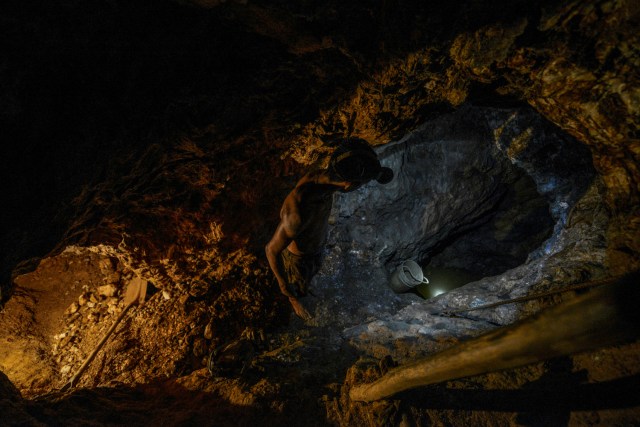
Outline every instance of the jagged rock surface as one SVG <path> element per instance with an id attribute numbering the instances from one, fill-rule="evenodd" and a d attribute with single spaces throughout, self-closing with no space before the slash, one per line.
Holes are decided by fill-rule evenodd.
<path id="1" fill-rule="evenodd" d="M 640 169 L 639 5 L 630 0 L 544 2 L 416 1 L 382 3 L 354 2 L 303 3 L 250 1 L 120 2 L 70 0 L 62 4 L 28 1 L 0 15 L 4 30 L 0 122 L 9 144 L 3 146 L 1 227 L 2 354 L 26 354 L 24 361 L 40 360 L 13 380 L 27 397 L 59 386 L 71 375 L 121 309 L 122 292 L 134 273 L 149 281 L 153 289 L 145 306 L 134 308 L 80 383 L 87 387 L 122 384 L 123 389 L 86 390 L 29 403 L 11 398 L 11 406 L 41 421 L 72 419 L 79 424 L 91 417 L 74 405 L 74 398 L 118 402 L 96 419 L 107 424 L 110 411 L 141 395 L 130 384 L 183 377 L 204 401 L 216 393 L 215 405 L 232 402 L 226 420 L 238 415 L 236 403 L 269 408 L 245 415 L 297 419 L 306 411 L 340 424 L 399 422 L 410 419 L 469 424 L 494 416 L 505 424 L 524 423 L 528 416 L 490 412 L 442 405 L 420 412 L 418 403 L 355 405 L 346 398 L 350 384 L 370 378 L 356 366 L 344 377 L 359 355 L 409 357 L 447 347 L 458 340 L 540 309 L 536 303 L 442 323 L 426 311 L 483 303 L 536 290 L 555 289 L 595 276 L 621 273 L 640 267 Z M 277 221 L 279 203 L 300 174 L 309 167 L 322 166 L 336 136 L 357 135 L 380 145 L 395 141 L 420 145 L 419 127 L 473 107 L 500 108 L 484 118 L 491 125 L 482 130 L 511 161 L 525 169 L 552 208 L 553 235 L 521 265 L 424 303 L 417 296 L 392 294 L 385 285 L 389 271 L 405 256 L 432 257 L 432 242 L 417 242 L 396 258 L 388 251 L 376 268 L 363 268 L 381 249 L 376 242 L 344 246 L 334 238 L 325 269 L 315 282 L 317 327 L 307 331 L 290 313 L 263 261 L 262 249 Z M 267 336 L 249 376 L 233 369 L 237 384 L 221 383 L 218 392 L 201 373 L 208 351 L 263 329 Z M 557 371 L 542 366 L 455 384 L 464 390 L 528 384 Z M 562 419 L 587 424 L 637 421 L 633 410 L 609 411 L 598 406 L 590 415 L 578 414 L 571 405 L 561 408 Z M 611 374 L 637 375 L 637 347 L 603 350 L 611 359 Z M 547 122 L 539 139 L 563 141 L 537 153 L 544 161 L 525 163 L 537 146 L 526 130 L 532 121 Z M 570 140 L 565 132 L 589 149 L 597 176 L 588 174 L 584 156 L 565 155 L 558 147 Z M 549 156 L 557 174 L 565 168 L 565 185 L 553 185 L 543 168 Z M 597 373 L 602 353 L 594 352 L 573 365 Z M 148 406 L 156 395 L 173 396 L 172 386 L 145 389 Z M 458 257 L 466 242 L 441 251 L 441 260 Z M 524 112 L 511 119 L 504 111 L 523 111 L 526 103 L 545 119 Z M 145 423 L 144 409 L 130 409 L 133 423 Z M 353 211 L 340 201 L 337 226 Z M 370 237 L 367 227 L 355 232 L 357 239 Z M 1 371 L 16 360 L 3 356 Z M 607 380 L 607 375 L 591 374 L 590 381 Z M 582 180 L 583 187 L 567 188 L 566 183 Z M 85 265 L 86 269 L 63 268 L 68 264 Z M 450 236 L 446 226 L 433 234 Z M 185 421 L 175 414 L 171 422 Z"/>

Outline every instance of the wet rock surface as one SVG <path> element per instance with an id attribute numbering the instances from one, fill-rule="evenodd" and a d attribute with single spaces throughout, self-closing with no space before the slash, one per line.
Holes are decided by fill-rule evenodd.
<path id="1" fill-rule="evenodd" d="M 568 284 L 601 277 L 605 271 L 603 242 L 607 227 L 607 216 L 603 212 L 586 226 L 575 220 L 582 215 L 601 211 L 597 182 L 586 150 L 576 141 L 566 137 L 529 111 L 486 110 L 470 108 L 430 123 L 401 141 L 381 148 L 382 162 L 396 171 L 396 181 L 386 186 L 370 184 L 354 193 L 336 196 L 335 221 L 324 266 L 317 278 L 319 296 L 316 310 L 325 321 L 344 328 L 346 337 L 357 347 L 378 357 L 390 355 L 397 360 L 433 351 L 432 342 L 444 337 L 459 339 L 475 335 L 490 328 L 511 323 L 523 314 L 511 304 L 488 311 L 469 312 L 469 319 L 452 319 L 437 313 L 454 308 L 470 308 Z M 396 295 L 389 286 L 390 277 L 402 261 L 412 258 L 428 265 L 431 251 L 435 253 L 434 264 L 471 270 L 482 279 L 427 301 L 414 293 Z M 516 237 L 513 251 L 526 251 L 515 265 L 493 263 L 492 255 L 502 249 L 494 233 L 490 241 L 478 241 L 483 235 L 482 227 L 493 221 L 492 228 L 501 221 L 508 223 L 497 229 L 505 236 L 520 225 L 526 232 Z M 500 212 L 499 207 L 509 185 L 526 178 L 537 191 L 529 192 L 532 201 L 518 204 L 519 211 Z M 573 158 L 573 174 L 566 174 L 564 159 Z M 443 242 L 452 242 L 451 246 L 442 248 Z M 570 212 L 575 222 L 567 222 Z M 505 258 L 512 255 L 508 247 Z"/>
<path id="2" fill-rule="evenodd" d="M 279 2 L 82 2 L 73 0 L 60 4 L 29 1 L 0 14 L 5 56 L 0 61 L 0 121 L 10 144 L 3 144 L 0 282 L 4 307 L 0 315 L 0 367 L 28 401 L 9 391 L 0 395 L 4 419 L 14 414 L 15 424 L 70 425 L 226 424 L 357 425 L 443 424 L 486 425 L 633 425 L 638 419 L 638 349 L 635 343 L 510 371 L 454 381 L 389 401 L 361 405 L 348 399 L 350 386 L 377 378 L 392 367 L 531 314 L 572 294 L 471 313 L 455 318 L 440 315 L 442 310 L 474 306 L 627 272 L 640 267 L 638 136 L 638 7 L 633 1 L 541 2 L 330 2 L 326 4 Z M 316 317 L 310 326 L 291 315 L 263 259 L 263 248 L 277 222 L 279 204 L 302 172 L 325 164 L 336 136 L 366 137 L 396 171 L 412 162 L 416 168 L 383 191 L 374 185 L 336 199 L 334 223 L 323 270 L 314 281 L 308 303 Z M 412 293 L 394 294 L 387 285 L 390 273 L 408 256 L 424 265 L 484 272 L 467 285 L 427 301 Z M 123 309 L 123 292 L 134 275 L 148 282 L 150 291 L 145 305 L 133 308 L 82 377 L 77 390 L 58 392 Z M 208 354 L 219 348 L 226 357 L 218 375 L 207 372 Z M 382 227 L 401 219 L 405 227 Z M 430 184 L 416 188 L 417 176 Z"/>

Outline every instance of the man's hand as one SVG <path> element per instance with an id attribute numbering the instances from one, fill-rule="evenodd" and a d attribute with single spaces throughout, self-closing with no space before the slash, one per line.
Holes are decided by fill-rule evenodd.
<path id="1" fill-rule="evenodd" d="M 306 310 L 302 304 L 296 297 L 291 296 L 290 295 L 289 300 L 293 308 L 295 313 L 302 319 L 306 321 L 308 321 L 312 319 L 312 315 Z"/>

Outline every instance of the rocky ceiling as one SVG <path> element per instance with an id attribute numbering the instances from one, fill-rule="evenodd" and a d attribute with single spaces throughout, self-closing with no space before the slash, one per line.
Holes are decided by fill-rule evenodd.
<path id="1" fill-rule="evenodd" d="M 588 1 L 300 1 L 68 1 L 58 2 L 23 1 L 1 6 L 0 119 L 3 128 L 0 287 L 4 307 L 0 317 L 0 405 L 9 424 L 40 425 L 256 424 L 258 419 L 272 424 L 329 425 L 475 425 L 633 425 L 640 419 L 637 380 L 640 370 L 638 343 L 628 343 L 511 370 L 449 382 L 397 400 L 368 404 L 349 401 L 349 387 L 379 376 L 389 363 L 404 363 L 537 312 L 561 297 L 453 318 L 435 315 L 439 310 L 501 300 L 623 274 L 640 268 L 640 47 L 638 27 L 640 7 L 634 0 Z M 396 180 L 386 191 L 371 186 L 336 199 L 326 260 L 309 303 L 316 319 L 309 325 L 293 317 L 268 269 L 262 250 L 276 226 L 281 201 L 305 170 L 324 165 L 337 137 L 358 136 L 375 144 L 382 160 L 396 171 Z M 433 299 L 390 292 L 387 275 L 405 258 L 416 258 L 424 267 L 466 269 L 465 286 Z M 60 391 L 122 311 L 124 290 L 135 276 L 149 282 L 146 303 L 133 308 L 72 390 Z M 212 374 L 207 370 L 208 355 L 216 349 L 225 357 Z"/>

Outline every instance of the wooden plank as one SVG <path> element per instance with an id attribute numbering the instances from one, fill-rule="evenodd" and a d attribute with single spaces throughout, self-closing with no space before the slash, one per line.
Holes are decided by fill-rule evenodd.
<path id="1" fill-rule="evenodd" d="M 586 294 L 545 310 L 536 315 L 510 326 L 498 329 L 421 360 L 391 370 L 375 382 L 353 387 L 350 392 L 351 399 L 358 401 L 373 401 L 389 397 L 399 392 L 413 388 L 460 378 L 522 366 L 556 357 L 634 340 L 640 336 L 640 290 L 639 275 L 637 272 L 624 277 L 614 284 L 593 290 Z"/>

